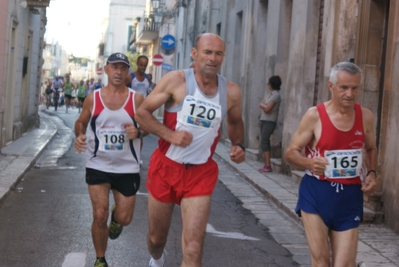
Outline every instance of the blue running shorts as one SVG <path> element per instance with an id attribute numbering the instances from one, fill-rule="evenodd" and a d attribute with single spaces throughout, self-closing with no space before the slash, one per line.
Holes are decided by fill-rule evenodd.
<path id="1" fill-rule="evenodd" d="M 361 190 L 361 185 L 345 185 L 338 183 L 332 183 L 328 181 L 323 181 L 319 180 L 315 177 L 305 174 L 301 181 L 299 188 L 299 193 L 297 205 L 294 211 L 301 217 L 301 210 L 305 212 L 320 215 L 327 227 L 332 230 L 337 231 L 343 231 L 358 227 L 363 218 L 363 193 Z"/>

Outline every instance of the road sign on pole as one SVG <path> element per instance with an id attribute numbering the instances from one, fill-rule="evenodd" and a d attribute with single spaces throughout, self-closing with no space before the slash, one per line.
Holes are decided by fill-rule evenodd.
<path id="1" fill-rule="evenodd" d="M 156 54 L 153 56 L 153 60 L 152 60 L 154 65 L 157 66 L 158 66 L 162 65 L 163 61 L 163 56 L 160 54 Z"/>
<path id="2" fill-rule="evenodd" d="M 162 64 L 162 69 L 165 70 L 172 71 L 173 70 L 173 66 L 169 64 Z"/>
<path id="3" fill-rule="evenodd" d="M 169 50 L 174 48 L 176 43 L 175 39 L 172 35 L 168 34 L 163 37 L 162 37 L 161 41 L 161 45 L 164 49 Z"/>
<path id="4" fill-rule="evenodd" d="M 96 74 L 100 76 L 101 75 L 102 75 L 103 70 L 101 69 L 103 68 L 99 68 L 96 70 Z"/>

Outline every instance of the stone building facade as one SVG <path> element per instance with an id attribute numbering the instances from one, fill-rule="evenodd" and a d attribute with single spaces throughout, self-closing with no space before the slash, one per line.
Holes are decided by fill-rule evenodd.
<path id="1" fill-rule="evenodd" d="M 49 4 L 49 0 L 35 1 L 0 0 L 0 128 L 0 147 L 4 147 L 8 143 L 22 136 L 23 133 L 39 126 L 38 109 L 41 85 L 41 75 L 43 62 L 42 53 L 44 44 L 43 39 L 46 22 L 46 8 Z"/>
<path id="2" fill-rule="evenodd" d="M 177 2 L 179 10 L 177 21 L 185 21 L 177 25 L 180 35 L 177 53 L 180 55 L 176 64 L 188 66 L 190 61 L 189 51 L 197 34 L 205 32 L 218 33 L 226 41 L 226 56 L 220 73 L 239 85 L 243 94 L 243 116 L 245 124 L 245 142 L 251 155 L 259 158 L 259 113 L 258 104 L 264 96 L 268 77 L 279 74 L 282 79 L 282 100 L 277 128 L 272 138 L 273 156 L 280 165 L 283 172 L 289 174 L 297 171 L 286 162 L 282 156 L 298 126 L 300 120 L 309 107 L 329 99 L 328 78 L 331 67 L 341 61 L 352 60 L 362 68 L 364 74 L 359 95 L 358 102 L 372 111 L 375 116 L 375 126 L 378 148 L 378 190 L 373 196 L 365 199 L 365 206 L 374 211 L 377 220 L 382 218 L 389 227 L 399 233 L 399 164 L 399 143 L 398 139 L 399 125 L 396 113 L 399 109 L 399 1 L 387 0 L 360 0 L 356 1 L 342 0 L 250 0 L 246 1 L 236 0 L 182 0 Z"/>

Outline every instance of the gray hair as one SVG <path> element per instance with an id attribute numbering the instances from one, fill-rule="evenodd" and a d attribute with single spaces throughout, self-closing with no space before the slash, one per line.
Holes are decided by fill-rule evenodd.
<path id="1" fill-rule="evenodd" d="M 337 81 L 337 76 L 340 71 L 344 71 L 352 75 L 359 73 L 362 75 L 362 71 L 356 64 L 349 62 L 340 62 L 331 68 L 331 69 L 329 77 L 329 81 L 333 84 L 335 85 Z"/>

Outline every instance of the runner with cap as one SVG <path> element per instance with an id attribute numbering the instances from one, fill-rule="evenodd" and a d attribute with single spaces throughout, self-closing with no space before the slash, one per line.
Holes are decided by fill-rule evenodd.
<path id="1" fill-rule="evenodd" d="M 140 138 L 143 134 L 135 120 L 136 110 L 145 98 L 133 90 L 125 86 L 124 80 L 129 73 L 130 64 L 126 56 L 121 53 L 114 53 L 108 58 L 107 63 L 104 67 L 104 71 L 108 78 L 108 85 L 92 92 L 86 97 L 81 114 L 75 124 L 75 148 L 78 153 L 86 151 L 86 178 L 93 209 L 92 236 L 97 259 L 93 267 L 108 267 L 105 257 L 108 238 L 115 239 L 121 234 L 123 227 L 129 224 L 132 219 L 135 205 L 136 195 L 140 185 Z M 112 189 L 115 203 L 112 208 L 110 224 L 106 226 L 109 215 L 109 194 Z M 86 129 L 90 122 L 89 134 L 86 138 Z"/>

